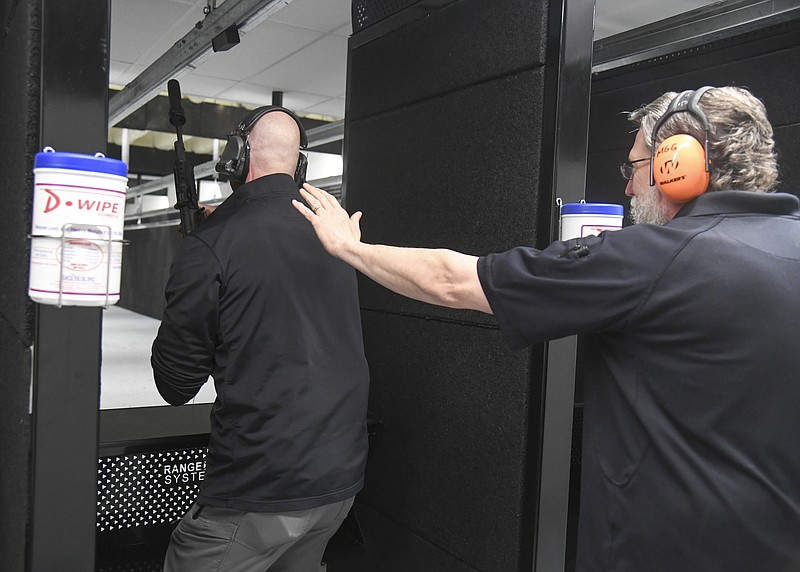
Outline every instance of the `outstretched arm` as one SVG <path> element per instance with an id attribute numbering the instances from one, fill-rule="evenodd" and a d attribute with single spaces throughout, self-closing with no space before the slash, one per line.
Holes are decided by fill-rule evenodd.
<path id="1" fill-rule="evenodd" d="M 479 310 L 488 313 L 492 312 L 479 280 L 477 270 L 477 257 L 443 249 L 408 248 L 361 243 L 360 220 L 363 213 L 357 212 L 351 218 L 333 196 L 306 183 L 300 191 L 310 208 L 298 201 L 293 201 L 294 206 L 312 225 L 324 248 L 332 255 L 349 264 L 362 273 L 390 290 L 411 298 L 433 304 L 454 308 Z"/>

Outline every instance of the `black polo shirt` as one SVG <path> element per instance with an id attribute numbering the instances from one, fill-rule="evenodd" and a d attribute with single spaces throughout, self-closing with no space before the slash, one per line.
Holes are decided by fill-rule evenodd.
<path id="1" fill-rule="evenodd" d="M 350 498 L 361 488 L 367 451 L 366 412 L 369 374 L 364 354 L 355 270 L 324 252 L 310 224 L 292 207 L 291 199 L 302 199 L 290 175 L 265 176 L 240 187 L 182 244 L 173 265 L 166 289 L 167 304 L 151 357 L 157 387 L 166 401 L 176 405 L 189 401 L 212 374 L 217 395 L 211 414 L 211 431 L 206 471 L 198 499 L 201 504 L 251 511 L 278 512 L 302 510 Z"/>
<path id="2" fill-rule="evenodd" d="M 578 571 L 606 570 L 639 572 L 800 571 L 800 247 L 800 213 L 796 196 L 728 191 L 707 193 L 682 208 L 675 218 L 664 226 L 638 225 L 592 237 L 555 243 L 543 251 L 523 247 L 481 258 L 477 266 L 482 286 L 509 344 L 517 348 L 571 334 L 584 334 L 584 430 Z M 589 249 L 575 249 L 580 241 Z"/>

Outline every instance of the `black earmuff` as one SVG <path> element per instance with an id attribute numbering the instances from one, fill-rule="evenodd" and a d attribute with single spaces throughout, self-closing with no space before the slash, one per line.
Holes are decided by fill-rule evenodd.
<path id="1" fill-rule="evenodd" d="M 684 91 L 673 99 L 666 111 L 657 122 L 653 128 L 651 144 L 651 159 L 650 184 L 655 185 L 663 194 L 676 203 L 685 203 L 706 192 L 710 179 L 710 161 L 708 153 L 709 125 L 707 118 L 698 103 L 703 94 L 713 87 L 706 86 L 694 91 Z M 656 147 L 657 133 L 666 120 L 673 115 L 682 112 L 692 113 L 702 124 L 705 139 L 701 142 L 690 134 L 680 133 L 669 137 Z"/>
<path id="2" fill-rule="evenodd" d="M 215 167 L 216 171 L 230 176 L 232 185 L 239 186 L 245 181 L 249 170 L 249 151 L 248 134 L 258 120 L 268 113 L 276 111 L 280 111 L 292 117 L 298 126 L 300 134 L 300 150 L 306 150 L 308 145 L 307 135 L 303 126 L 298 117 L 291 111 L 280 106 L 265 106 L 253 110 L 237 127 L 232 133 L 227 136 L 227 143 Z M 300 151 L 294 175 L 294 179 L 299 188 L 305 181 L 307 167 L 307 156 Z"/>

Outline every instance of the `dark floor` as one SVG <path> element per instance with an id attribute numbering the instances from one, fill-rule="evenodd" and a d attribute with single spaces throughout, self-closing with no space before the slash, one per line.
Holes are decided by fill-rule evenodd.
<path id="1" fill-rule="evenodd" d="M 96 557 L 95 572 L 161 572 L 166 548 L 166 543 L 152 543 L 121 548 L 111 551 L 105 551 L 99 548 Z"/>

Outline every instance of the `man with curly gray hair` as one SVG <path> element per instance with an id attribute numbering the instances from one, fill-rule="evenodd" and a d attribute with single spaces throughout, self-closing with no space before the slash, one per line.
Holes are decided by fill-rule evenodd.
<path id="1" fill-rule="evenodd" d="M 707 192 L 730 190 L 768 192 L 774 190 L 778 177 L 778 169 L 772 130 L 763 103 L 747 90 L 739 87 L 724 87 L 705 90 L 698 99 L 698 110 L 705 115 L 709 125 L 708 160 L 711 166 Z M 623 175 L 629 182 L 625 193 L 632 197 L 631 219 L 637 223 L 663 224 L 672 218 L 682 204 L 665 197 L 654 185 L 640 185 L 641 196 L 633 193 L 637 186 L 635 178 L 649 177 L 649 163 L 643 162 L 650 157 L 652 147 L 660 145 L 665 139 L 683 132 L 701 142 L 705 137 L 701 118 L 690 112 L 677 112 L 670 115 L 661 125 L 653 140 L 654 126 L 680 94 L 669 92 L 629 114 L 629 119 L 638 126 L 637 135 L 631 153 L 632 160 L 620 165 Z"/>
<path id="2" fill-rule="evenodd" d="M 612 232 L 554 243 L 544 250 L 522 247 L 478 257 L 441 249 L 402 248 L 361 242 L 358 212 L 350 217 L 330 195 L 307 185 L 302 194 L 314 211 L 296 201 L 295 206 L 312 225 L 326 250 L 393 291 L 428 303 L 493 313 L 509 345 L 518 349 L 571 334 L 583 334 L 584 419 L 577 571 L 724 572 L 800 571 L 800 382 L 800 295 L 800 202 L 795 195 L 774 192 L 777 170 L 772 132 L 763 104 L 745 89 L 705 87 L 676 94 L 670 92 L 629 115 L 639 126 L 627 161 L 620 166 L 637 224 Z"/>

